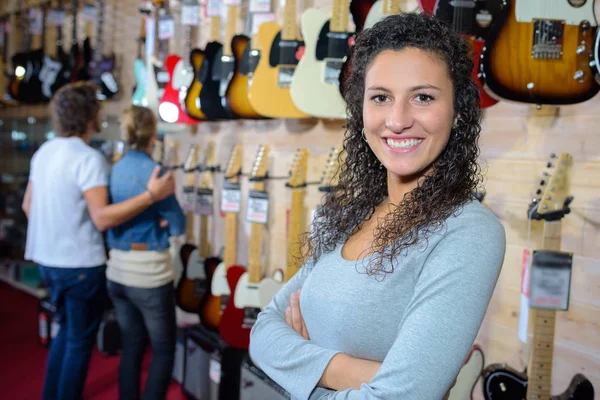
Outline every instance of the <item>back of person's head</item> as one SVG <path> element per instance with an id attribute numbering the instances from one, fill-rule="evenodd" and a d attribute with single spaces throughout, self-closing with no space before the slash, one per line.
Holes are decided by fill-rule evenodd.
<path id="1" fill-rule="evenodd" d="M 99 89 L 97 85 L 91 82 L 76 82 L 64 86 L 57 91 L 52 99 L 50 107 L 53 125 L 56 134 L 61 137 L 84 136 L 91 126 L 97 133 L 100 129 L 100 124 L 99 117 L 101 106 L 100 102 L 96 96 Z"/>
<path id="2" fill-rule="evenodd" d="M 156 135 L 157 121 L 155 115 L 149 108 L 131 105 L 123 112 L 121 123 L 121 134 L 122 138 L 131 148 L 139 150 L 146 150 L 149 146 Z"/>

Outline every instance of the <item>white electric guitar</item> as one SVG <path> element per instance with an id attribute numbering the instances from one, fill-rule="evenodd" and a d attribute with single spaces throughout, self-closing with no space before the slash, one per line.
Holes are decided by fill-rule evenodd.
<path id="1" fill-rule="evenodd" d="M 174 89 L 180 91 L 180 99 L 185 100 L 185 96 L 194 78 L 194 71 L 190 61 L 190 56 L 193 45 L 193 26 L 184 26 L 184 52 L 182 57 L 175 67 L 172 78 L 172 85 Z M 182 14 L 186 9 L 189 6 L 199 7 L 199 6 L 196 0 L 184 0 L 182 4 Z"/>
<path id="2" fill-rule="evenodd" d="M 225 236 L 223 260 L 216 268 L 211 284 L 211 293 L 215 296 L 221 296 L 223 299 L 231 294 L 227 279 L 227 269 L 231 266 L 236 264 L 237 252 L 237 221 L 239 209 L 235 210 L 223 210 L 225 213 Z M 241 173 L 242 161 L 242 146 L 238 144 L 233 149 L 229 158 L 228 165 L 224 175 L 225 182 L 224 185 L 224 190 L 240 190 L 239 177 Z M 236 207 L 239 207 L 239 199 Z M 223 306 L 226 302 L 222 301 Z"/>
<path id="3" fill-rule="evenodd" d="M 364 29 L 370 28 L 385 17 L 389 15 L 399 14 L 403 12 L 420 12 L 420 8 L 415 1 L 397 0 L 378 0 L 370 9 L 364 24 Z"/>
<path id="4" fill-rule="evenodd" d="M 249 240 L 249 253 L 247 269 L 239 279 L 234 294 L 234 306 L 239 309 L 244 309 L 244 326 L 248 327 L 252 326 L 260 309 L 261 304 L 259 293 L 259 286 L 262 276 L 262 248 L 263 232 L 265 227 L 265 223 L 253 221 L 251 224 L 251 232 Z M 252 168 L 250 180 L 254 181 L 249 195 L 247 211 L 247 219 L 252 221 L 251 213 L 257 211 L 263 213 L 269 210 L 259 209 L 254 210 L 253 202 L 250 197 L 259 197 L 267 195 L 265 179 L 267 174 L 269 163 L 270 146 L 266 145 L 260 145 Z"/>
<path id="5" fill-rule="evenodd" d="M 458 375 L 456 381 L 449 394 L 448 400 L 467 400 L 472 398 L 472 393 L 476 383 L 482 372 L 484 364 L 484 356 L 481 348 L 477 345 L 474 344 Z"/>
<path id="6" fill-rule="evenodd" d="M 173 18 L 167 14 L 165 7 L 168 5 L 168 1 L 163 1 L 154 0 L 162 4 L 160 9 L 155 6 L 154 24 L 153 35 L 147 35 L 153 38 L 154 54 L 147 58 L 147 70 L 146 95 L 147 106 L 158 116 L 158 111 L 159 101 L 162 97 L 164 93 L 165 87 L 168 82 L 170 77 L 164 62 L 168 53 L 168 39 L 164 40 L 159 40 L 159 29 L 160 21 L 166 21 Z"/>
<path id="7" fill-rule="evenodd" d="M 291 167 L 289 179 L 286 185 L 291 190 L 291 202 L 289 214 L 287 250 L 287 263 L 285 274 L 281 274 L 280 270 L 276 270 L 272 276 L 262 279 L 259 285 L 260 308 L 263 309 L 268 305 L 273 297 L 281 288 L 298 270 L 302 264 L 300 248 L 301 244 L 300 237 L 304 230 L 304 201 L 306 193 L 306 186 L 307 164 L 309 152 L 305 147 L 297 150 L 294 160 Z"/>
<path id="8" fill-rule="evenodd" d="M 301 23 L 302 34 L 305 44 L 305 51 L 294 72 L 291 85 L 290 92 L 295 105 L 302 111 L 310 115 L 322 118 L 346 119 L 346 103 L 339 90 L 339 81 L 340 73 L 349 52 L 349 39 L 353 33 L 348 31 L 349 11 L 349 0 L 334 0 L 331 16 L 317 8 L 312 8 L 305 11 L 302 16 Z"/>

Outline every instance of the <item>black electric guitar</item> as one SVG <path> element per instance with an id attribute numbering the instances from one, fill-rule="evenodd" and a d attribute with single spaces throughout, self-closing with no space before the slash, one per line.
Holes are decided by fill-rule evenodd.
<path id="1" fill-rule="evenodd" d="M 25 65 L 25 73 L 20 82 L 19 81 L 18 95 L 17 99 L 22 103 L 29 104 L 35 104 L 43 102 L 45 98 L 41 91 L 41 82 L 39 77 L 44 60 L 44 49 L 43 43 L 45 23 L 45 9 L 41 7 L 39 17 L 40 15 L 42 22 L 42 39 L 40 48 L 28 51 L 21 62 Z M 31 21 L 28 21 L 27 26 L 28 24 L 27 30 L 31 29 Z M 22 15 L 22 17 L 28 18 L 28 15 Z M 31 36 L 31 31 L 27 33 Z M 13 65 L 17 65 L 13 61 Z"/>
<path id="2" fill-rule="evenodd" d="M 211 40 L 206 46 L 204 51 L 205 59 L 201 68 L 206 68 L 200 71 L 201 76 L 200 80 L 204 82 L 200 94 L 200 109 L 209 120 L 231 119 L 236 118 L 227 105 L 226 96 L 225 92 L 234 70 L 235 66 L 233 57 L 223 55 L 223 45 L 219 42 L 220 38 L 220 33 L 221 17 L 211 17 Z"/>
<path id="3" fill-rule="evenodd" d="M 63 47 L 62 25 L 58 24 L 56 26 L 56 47 L 55 54 L 52 55 L 48 54 L 45 55 L 42 68 L 39 76 L 41 83 L 41 87 L 42 93 L 46 99 L 50 99 L 55 91 L 70 81 L 71 72 L 68 64 L 69 58 Z M 57 9 L 55 10 L 64 13 L 63 0 L 59 0 Z"/>
<path id="4" fill-rule="evenodd" d="M 518 372 L 504 364 L 493 364 L 485 368 L 483 372 L 483 390 L 485 400 L 543 399 L 564 400 L 594 400 L 594 390 L 592 384 L 581 374 L 576 374 L 565 392 L 557 396 L 551 396 L 551 384 L 556 310 L 551 310 L 530 308 L 531 317 L 529 321 L 534 321 L 532 349 L 528 370 L 523 373 Z M 561 219 L 570 212 L 569 205 L 572 200 L 568 195 L 570 169 L 572 164 L 572 156 L 564 152 L 556 161 L 552 174 L 542 181 L 542 186 L 537 192 L 537 197 L 533 200 L 528 213 L 533 219 L 544 220 L 543 249 L 556 251 L 560 251 L 561 229 Z"/>
<path id="5" fill-rule="evenodd" d="M 98 16 L 96 22 L 97 29 L 96 38 L 96 46 L 91 60 L 88 66 L 88 74 L 91 80 L 99 86 L 101 91 L 101 95 L 103 99 L 109 99 L 113 97 L 118 93 L 119 89 L 118 85 L 113 74 L 116 63 L 116 57 L 114 53 L 108 56 L 103 56 L 103 33 L 105 0 L 98 0 L 97 4 L 98 10 Z"/>

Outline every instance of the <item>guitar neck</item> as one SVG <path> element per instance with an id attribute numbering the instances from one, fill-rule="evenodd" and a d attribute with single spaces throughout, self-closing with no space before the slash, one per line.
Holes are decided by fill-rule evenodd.
<path id="1" fill-rule="evenodd" d="M 77 23 L 78 1 L 79 0 L 73 0 L 72 3 L 72 34 L 71 39 L 72 45 L 76 45 L 78 44 L 77 37 L 77 29 L 78 31 Z"/>
<path id="2" fill-rule="evenodd" d="M 216 42 L 220 42 L 220 36 L 221 20 L 220 16 L 212 16 L 210 22 L 210 41 Z"/>
<path id="3" fill-rule="evenodd" d="M 186 243 L 193 243 L 195 242 L 194 233 L 194 214 L 192 211 L 188 211 L 185 213 L 186 219 L 186 224 L 185 239 Z"/>
<path id="4" fill-rule="evenodd" d="M 249 283 L 260 283 L 262 276 L 262 239 L 264 224 L 252 222 L 251 227 L 251 231 L 249 243 L 248 274 Z M 264 181 L 254 183 L 253 190 L 260 192 L 265 192 L 265 185 Z"/>
<path id="5" fill-rule="evenodd" d="M 552 366 L 554 346 L 555 321 L 556 311 L 552 310 L 530 309 L 530 320 L 533 321 L 533 339 L 532 350 L 528 372 L 527 400 L 540 399 L 550 399 L 551 390 Z M 560 251 L 561 239 L 561 230 L 562 222 L 559 220 L 551 222 L 544 222 L 543 244 L 542 248 L 546 250 Z"/>
<path id="6" fill-rule="evenodd" d="M 208 237 L 208 215 L 201 215 L 200 218 L 199 246 L 198 247 L 199 254 L 202 259 L 208 258 L 210 254 L 210 247 Z"/>
<path id="7" fill-rule="evenodd" d="M 348 25 L 349 19 L 349 15 L 348 11 L 349 7 L 349 0 L 334 0 L 331 19 L 330 24 L 330 31 L 335 32 L 346 32 Z"/>
<path id="8" fill-rule="evenodd" d="M 296 0 L 286 0 L 284 11 L 284 21 L 281 34 L 281 40 L 288 40 L 292 41 L 297 39 L 297 6 Z"/>
<path id="9" fill-rule="evenodd" d="M 97 3 L 98 11 L 96 22 L 97 26 L 96 37 L 96 48 L 94 51 L 93 58 L 96 63 L 98 63 L 102 60 L 103 52 L 103 37 L 104 15 L 104 0 L 98 0 L 98 5 Z"/>
<path id="10" fill-rule="evenodd" d="M 193 43 L 193 33 L 194 31 L 192 26 L 188 25 L 184 26 L 184 47 L 183 60 L 185 65 L 188 66 L 190 65 L 190 56 Z"/>
<path id="11" fill-rule="evenodd" d="M 231 212 L 227 212 L 225 218 L 225 241 L 223 259 L 224 264 L 227 270 L 230 266 L 236 264 L 237 252 L 237 213 Z"/>
<path id="12" fill-rule="evenodd" d="M 285 281 L 287 282 L 298 270 L 301 266 L 302 262 L 300 248 L 301 244 L 300 237 L 304 230 L 303 227 L 305 188 L 300 189 L 292 189 L 288 231 L 288 245 L 287 262 L 285 274 Z"/>
<path id="13" fill-rule="evenodd" d="M 223 54 L 226 56 L 231 56 L 232 54 L 231 42 L 236 32 L 236 28 L 239 11 L 239 6 L 228 6 L 227 15 L 226 30 L 225 35 L 224 50 Z"/>

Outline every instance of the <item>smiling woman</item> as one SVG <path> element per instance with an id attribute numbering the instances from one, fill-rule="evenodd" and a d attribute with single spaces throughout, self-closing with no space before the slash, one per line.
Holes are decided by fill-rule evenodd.
<path id="1" fill-rule="evenodd" d="M 305 266 L 284 286 L 259 316 L 251 334 L 250 355 L 256 364 L 297 399 L 442 399 L 451 386 L 479 330 L 503 262 L 505 247 L 505 231 L 495 216 L 472 197 L 482 179 L 477 164 L 480 115 L 477 88 L 471 77 L 472 63 L 468 45 L 441 22 L 422 14 L 391 15 L 360 34 L 354 47 L 352 71 L 346 94 L 349 113 L 339 187 L 325 198 L 304 241 Z"/>

